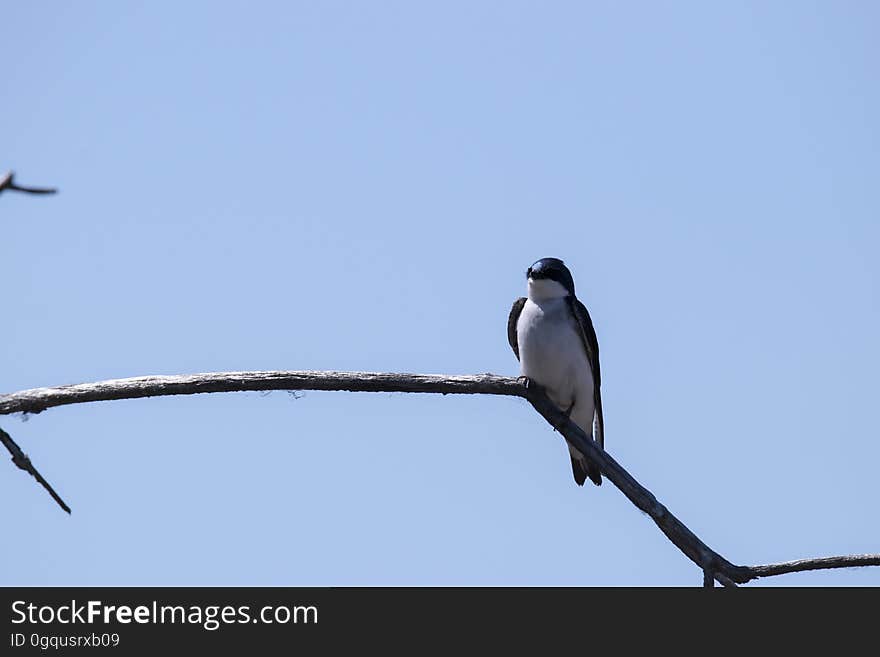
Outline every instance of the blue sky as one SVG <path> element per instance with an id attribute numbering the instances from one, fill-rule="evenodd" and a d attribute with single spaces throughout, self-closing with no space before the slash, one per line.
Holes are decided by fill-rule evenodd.
<path id="1" fill-rule="evenodd" d="M 0 196 L 2 310 L 0 391 L 148 374 L 261 369 L 312 369 L 517 374 L 517 363 L 506 342 L 506 317 L 530 263 L 546 255 L 566 259 L 596 326 L 601 350 L 607 450 L 707 543 L 735 563 L 752 564 L 844 553 L 880 552 L 877 420 L 880 134 L 876 3 L 449 3 L 30 3 L 7 6 L 0 29 L 5 84 L 0 111 L 0 169 L 15 168 L 19 182 L 60 186 L 57 197 Z M 577 488 L 562 439 L 521 399 L 424 395 L 275 392 L 124 401 L 59 408 L 31 417 L 0 420 L 74 510 L 68 518 L 32 480 L 7 462 L 0 475 L 7 540 L 0 542 L 0 585 L 697 585 L 702 575 L 612 486 Z M 879 585 L 880 568 L 783 576 L 756 585 Z"/>

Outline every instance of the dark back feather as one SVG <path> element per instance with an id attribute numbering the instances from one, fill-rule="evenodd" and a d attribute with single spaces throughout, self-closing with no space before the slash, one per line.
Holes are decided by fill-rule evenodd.
<path id="1" fill-rule="evenodd" d="M 567 300 L 574 316 L 580 328 L 580 332 L 591 368 L 594 382 L 594 402 L 597 418 L 597 430 L 596 441 L 604 448 L 604 423 L 601 398 L 601 377 L 598 341 L 588 309 L 576 298 L 570 295 Z"/>

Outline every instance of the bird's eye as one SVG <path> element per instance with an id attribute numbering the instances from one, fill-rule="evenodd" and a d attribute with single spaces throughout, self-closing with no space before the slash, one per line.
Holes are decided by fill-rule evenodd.
<path id="1" fill-rule="evenodd" d="M 528 268 L 526 273 L 527 277 L 528 278 L 532 276 L 532 267 Z"/>

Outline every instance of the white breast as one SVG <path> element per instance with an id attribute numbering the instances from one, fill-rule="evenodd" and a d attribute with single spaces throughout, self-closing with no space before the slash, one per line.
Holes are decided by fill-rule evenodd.
<path id="1" fill-rule="evenodd" d="M 593 412 L 593 380 L 590 366 L 576 320 L 572 316 L 565 297 L 535 301 L 527 298 L 517 324 L 517 334 L 522 374 L 545 387 L 550 397 L 563 411 L 575 404 L 570 418 L 590 435 L 592 430 Z"/>

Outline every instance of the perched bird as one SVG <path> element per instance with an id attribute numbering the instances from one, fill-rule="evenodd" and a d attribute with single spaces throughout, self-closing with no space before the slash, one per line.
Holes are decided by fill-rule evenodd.
<path id="1" fill-rule="evenodd" d="M 534 263 L 527 271 L 527 297 L 518 298 L 513 304 L 508 318 L 508 340 L 521 365 L 521 374 L 545 388 L 549 398 L 604 449 L 604 426 L 600 389 L 600 371 L 598 342 L 590 316 L 585 306 L 577 299 L 572 275 L 562 260 L 555 258 L 544 258 Z M 583 485 L 588 476 L 597 486 L 602 484 L 601 472 L 569 443 L 573 474 L 578 485 Z"/>

